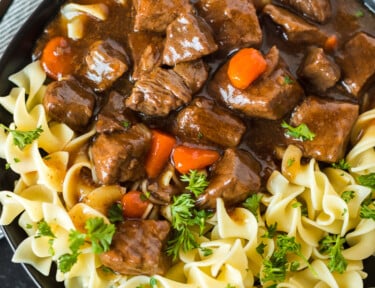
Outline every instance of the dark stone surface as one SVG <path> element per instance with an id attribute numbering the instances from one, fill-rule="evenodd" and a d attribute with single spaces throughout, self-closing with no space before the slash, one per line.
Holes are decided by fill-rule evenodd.
<path id="1" fill-rule="evenodd" d="M 34 283 L 30 278 L 24 269 L 21 264 L 12 263 L 11 260 L 13 252 L 10 246 L 5 238 L 0 240 L 0 287 L 5 288 L 32 288 L 37 286 Z"/>

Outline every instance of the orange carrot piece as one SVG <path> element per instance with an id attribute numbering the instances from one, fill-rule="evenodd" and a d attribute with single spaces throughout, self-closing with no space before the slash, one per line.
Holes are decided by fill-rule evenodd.
<path id="1" fill-rule="evenodd" d="M 266 70 L 267 63 L 260 51 L 256 49 L 252 48 L 243 48 L 236 53 L 230 60 L 227 72 L 227 74 L 233 86 L 240 89 L 245 89 Z"/>
<path id="2" fill-rule="evenodd" d="M 145 212 L 147 207 L 150 202 L 146 199 L 146 200 L 142 198 L 142 192 L 138 191 L 130 191 L 123 195 L 121 202 L 123 210 L 123 214 L 125 218 L 141 218 Z"/>
<path id="3" fill-rule="evenodd" d="M 325 50 L 328 51 L 333 51 L 337 49 L 338 45 L 338 39 L 336 35 L 332 35 L 330 36 L 329 36 L 325 42 L 324 47 Z"/>
<path id="4" fill-rule="evenodd" d="M 148 177 L 153 178 L 157 177 L 167 162 L 169 158 L 176 141 L 174 137 L 156 130 L 152 130 L 152 139 L 151 146 L 150 150 L 146 159 L 145 167 Z"/>
<path id="5" fill-rule="evenodd" d="M 213 150 L 205 149 L 194 148 L 185 146 L 179 146 L 174 149 L 173 154 L 173 162 L 175 167 L 179 172 L 183 174 L 187 173 L 191 170 L 195 170 L 204 168 L 211 165 L 219 159 L 220 155 L 217 151 Z"/>
<path id="6" fill-rule="evenodd" d="M 63 76 L 69 75 L 73 70 L 73 54 L 72 49 L 67 38 L 61 36 L 57 36 L 48 41 L 42 52 L 41 61 L 42 66 L 46 73 L 53 79 L 57 80 Z"/>

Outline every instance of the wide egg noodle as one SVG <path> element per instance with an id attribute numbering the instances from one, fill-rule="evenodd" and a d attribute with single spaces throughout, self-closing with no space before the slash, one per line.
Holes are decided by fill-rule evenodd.
<path id="1" fill-rule="evenodd" d="M 74 40 L 81 39 L 84 35 L 84 23 L 87 16 L 103 21 L 107 19 L 108 15 L 108 9 L 106 5 L 102 3 L 87 5 L 83 5 L 72 3 L 63 6 L 61 10 L 62 15 L 67 21 L 67 33 L 68 37 Z"/>

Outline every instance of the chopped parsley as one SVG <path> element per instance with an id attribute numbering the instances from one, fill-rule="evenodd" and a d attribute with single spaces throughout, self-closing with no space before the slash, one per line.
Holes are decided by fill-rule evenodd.
<path id="1" fill-rule="evenodd" d="M 292 137 L 301 141 L 307 141 L 307 140 L 311 141 L 315 138 L 316 134 L 309 130 L 309 129 L 307 125 L 303 123 L 296 127 L 293 127 L 285 122 L 284 120 L 281 124 L 281 127 L 287 129 L 286 134 L 291 137 Z"/>
<path id="2" fill-rule="evenodd" d="M 360 217 L 363 219 L 371 219 L 375 221 L 375 208 L 374 203 L 371 202 L 371 200 L 369 201 L 364 201 L 361 206 L 360 213 Z"/>
<path id="3" fill-rule="evenodd" d="M 53 247 L 54 241 L 56 237 L 52 231 L 51 227 L 49 225 L 45 220 L 42 220 L 37 223 L 37 231 L 35 237 L 35 238 L 39 238 L 43 236 L 45 237 L 49 237 L 48 241 L 49 247 L 48 251 L 52 256 L 56 253 L 55 252 Z"/>
<path id="4" fill-rule="evenodd" d="M 259 255 L 263 256 L 263 255 L 265 251 L 266 246 L 268 246 L 263 242 L 261 242 L 256 248 L 256 250 Z"/>
<path id="5" fill-rule="evenodd" d="M 150 284 L 151 288 L 153 288 L 157 286 L 157 282 L 156 278 L 152 277 L 150 279 Z"/>
<path id="6" fill-rule="evenodd" d="M 121 123 L 122 125 L 125 129 L 129 129 L 131 127 L 132 123 L 129 121 L 124 121 Z"/>
<path id="7" fill-rule="evenodd" d="M 289 158 L 287 161 L 287 166 L 288 168 L 292 166 L 295 162 L 295 159 L 293 158 Z"/>
<path id="8" fill-rule="evenodd" d="M 205 227 L 206 221 L 212 214 L 204 210 L 197 210 L 194 208 L 195 204 L 195 200 L 193 199 L 191 194 L 184 193 L 173 198 L 173 202 L 171 205 L 172 225 L 173 229 L 173 235 L 172 240 L 168 241 L 168 245 L 166 253 L 176 259 L 181 248 L 185 252 L 196 248 L 200 248 L 200 246 L 196 241 L 195 237 L 191 229 L 195 226 L 199 227 L 200 234 L 202 235 Z"/>
<path id="9" fill-rule="evenodd" d="M 181 181 L 189 184 L 186 187 L 186 189 L 193 193 L 195 197 L 197 197 L 202 194 L 203 194 L 205 190 L 209 183 L 205 174 L 196 170 L 190 170 L 190 172 L 181 176 Z"/>
<path id="10" fill-rule="evenodd" d="M 293 84 L 294 82 L 292 78 L 288 75 L 285 75 L 283 80 L 283 84 L 286 85 Z"/>
<path id="11" fill-rule="evenodd" d="M 342 273 L 346 271 L 347 263 L 341 252 L 342 252 L 344 243 L 346 242 L 345 238 L 341 237 L 338 235 L 327 235 L 319 241 L 319 253 L 325 254 L 329 256 L 329 260 L 328 267 L 331 272 L 335 272 Z"/>
<path id="12" fill-rule="evenodd" d="M 361 10 L 357 10 L 354 15 L 356 18 L 360 18 L 364 16 L 364 12 Z"/>
<path id="13" fill-rule="evenodd" d="M 244 201 L 242 205 L 243 205 L 243 207 L 247 209 L 257 218 L 258 214 L 258 210 L 259 208 L 260 202 L 263 196 L 262 194 L 253 194 Z"/>
<path id="14" fill-rule="evenodd" d="M 290 252 L 302 258 L 308 265 L 311 270 L 312 268 L 304 256 L 301 251 L 301 244 L 297 243 L 294 236 L 293 238 L 283 234 L 278 234 L 276 240 L 276 248 L 273 253 L 269 258 L 263 260 L 263 265 L 261 281 L 264 283 L 270 281 L 278 283 L 284 281 L 286 277 L 287 271 L 295 271 L 299 268 L 300 264 L 297 260 L 289 263 L 287 257 Z"/>
<path id="15" fill-rule="evenodd" d="M 375 190 L 375 173 L 370 173 L 365 175 L 361 175 L 358 177 L 358 181 L 360 185 L 366 186 L 374 190 Z"/>
<path id="16" fill-rule="evenodd" d="M 351 199 L 352 200 L 355 196 L 355 192 L 351 190 L 347 190 L 343 192 L 342 191 L 341 198 L 347 203 L 349 203 Z"/>
<path id="17" fill-rule="evenodd" d="M 122 206 L 120 203 L 114 203 L 108 210 L 108 218 L 111 223 L 115 223 L 124 221 L 123 211 Z"/>
<path id="18" fill-rule="evenodd" d="M 268 228 L 264 235 L 260 236 L 263 238 L 267 238 L 272 239 L 275 235 L 277 231 L 277 222 L 274 223 L 267 227 Z"/>
<path id="19" fill-rule="evenodd" d="M 0 127 L 4 129 L 6 131 L 12 134 L 13 138 L 13 143 L 21 150 L 23 150 L 27 145 L 32 143 L 34 140 L 38 139 L 43 131 L 42 127 L 40 126 L 34 130 L 26 131 L 21 131 L 13 129 L 11 129 L 0 123 Z"/>
<path id="20" fill-rule="evenodd" d="M 342 159 L 337 162 L 338 163 L 334 163 L 333 162 L 332 167 L 336 169 L 346 170 L 346 171 L 350 169 L 351 167 L 349 163 L 347 163 L 345 159 Z"/>
<path id="21" fill-rule="evenodd" d="M 58 267 L 61 272 L 66 273 L 70 271 L 74 264 L 78 261 L 78 257 L 80 254 L 79 250 L 82 245 L 84 245 L 86 239 L 91 240 L 92 248 L 93 253 L 99 254 L 108 251 L 115 231 L 115 226 L 112 224 L 105 224 L 103 218 L 95 217 L 97 218 L 91 218 L 86 221 L 85 228 L 87 230 L 87 234 L 75 230 L 71 230 L 69 234 L 69 247 L 72 253 L 68 253 L 61 255 L 58 259 Z"/>

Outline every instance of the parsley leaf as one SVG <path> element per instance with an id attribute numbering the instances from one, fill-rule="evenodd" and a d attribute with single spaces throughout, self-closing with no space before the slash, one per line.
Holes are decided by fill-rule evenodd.
<path id="1" fill-rule="evenodd" d="M 349 203 L 351 199 L 352 200 L 355 196 L 355 192 L 351 190 L 347 190 L 343 192 L 342 191 L 341 198 L 347 203 Z"/>
<path id="2" fill-rule="evenodd" d="M 114 203 L 108 210 L 108 218 L 111 223 L 122 222 L 124 221 L 123 211 L 122 206 L 120 203 Z"/>
<path id="3" fill-rule="evenodd" d="M 265 242 L 261 242 L 256 248 L 257 253 L 261 255 L 262 257 L 265 251 L 264 249 L 265 249 L 267 245 L 265 244 L 263 243 Z"/>
<path id="4" fill-rule="evenodd" d="M 375 173 L 370 173 L 365 175 L 361 175 L 358 177 L 358 181 L 360 185 L 366 186 L 374 190 L 375 190 Z"/>
<path id="5" fill-rule="evenodd" d="M 185 174 L 180 177 L 181 181 L 184 182 L 188 183 L 186 189 L 190 191 L 197 197 L 202 194 L 203 194 L 205 189 L 208 185 L 209 183 L 205 174 L 196 170 L 190 170 L 189 174 Z"/>
<path id="6" fill-rule="evenodd" d="M 275 236 L 277 229 L 277 222 L 274 223 L 267 227 L 268 228 L 264 235 L 261 236 L 261 238 L 267 238 L 271 239 Z"/>
<path id="7" fill-rule="evenodd" d="M 364 219 L 371 219 L 375 221 L 375 209 L 370 207 L 368 206 L 370 205 L 362 205 L 362 206 L 360 210 L 360 217 Z"/>
<path id="8" fill-rule="evenodd" d="M 283 81 L 284 79 L 283 83 L 284 85 L 293 84 L 294 82 L 292 78 L 288 75 L 285 75 Z"/>
<path id="9" fill-rule="evenodd" d="M 337 162 L 338 163 L 334 163 L 333 162 L 332 167 L 336 169 L 346 170 L 346 171 L 350 169 L 351 167 L 349 163 L 347 163 L 345 159 L 342 159 Z"/>
<path id="10" fill-rule="evenodd" d="M 316 134 L 309 130 L 309 129 L 307 125 L 303 123 L 296 127 L 293 127 L 285 122 L 284 120 L 281 125 L 281 127 L 287 129 L 286 134 L 296 139 L 303 141 L 309 140 L 311 141 L 315 138 Z"/>
<path id="11" fill-rule="evenodd" d="M 347 263 L 341 252 L 343 248 L 344 243 L 346 242 L 345 238 L 340 237 L 340 235 L 327 235 L 319 241 L 319 252 L 325 254 L 329 255 L 329 259 L 328 268 L 329 268 L 331 272 L 336 272 L 341 273 L 345 272 L 347 265 Z"/>
<path id="12" fill-rule="evenodd" d="M 176 259 L 181 248 L 184 251 L 188 251 L 201 246 L 197 243 L 193 233 L 192 234 L 191 228 L 198 225 L 201 234 L 203 233 L 207 218 L 212 214 L 204 210 L 199 210 L 199 211 L 194 208 L 195 202 L 191 194 L 184 193 L 173 198 L 173 202 L 171 207 L 173 234 L 172 238 L 168 242 L 168 246 L 166 251 L 168 255 L 172 255 L 174 259 Z"/>
<path id="13" fill-rule="evenodd" d="M 61 255 L 58 259 L 58 266 L 59 270 L 63 273 L 66 273 L 70 271 L 74 264 L 78 261 L 78 257 L 80 253 L 76 252 L 77 253 L 68 253 Z"/>
<path id="14" fill-rule="evenodd" d="M 44 236 L 53 238 L 57 238 L 56 237 L 52 231 L 50 226 L 49 225 L 45 220 L 42 220 L 37 223 L 37 228 L 38 230 L 36 234 L 35 238 L 40 238 L 38 237 Z"/>
<path id="15" fill-rule="evenodd" d="M 253 194 L 245 200 L 243 204 L 242 204 L 244 208 L 248 209 L 256 218 L 258 215 L 258 210 L 260 203 L 261 200 L 263 196 L 262 194 Z"/>
<path id="16" fill-rule="evenodd" d="M 152 277 L 150 279 L 150 284 L 151 288 L 153 288 L 157 286 L 157 282 L 156 278 Z"/>
<path id="17" fill-rule="evenodd" d="M 13 129 L 11 129 L 0 123 L 0 127 L 7 131 L 11 133 L 13 137 L 13 143 L 22 150 L 29 144 L 31 144 L 34 140 L 38 139 L 43 131 L 42 127 L 40 126 L 34 130 L 26 131 L 21 131 Z"/>
<path id="18" fill-rule="evenodd" d="M 95 217 L 97 218 L 92 218 L 88 219 L 85 225 L 85 228 L 88 232 L 88 237 L 91 239 L 93 252 L 97 254 L 102 253 L 108 251 L 112 240 L 112 238 L 115 232 L 115 228 L 114 224 L 105 224 L 103 218 Z"/>

